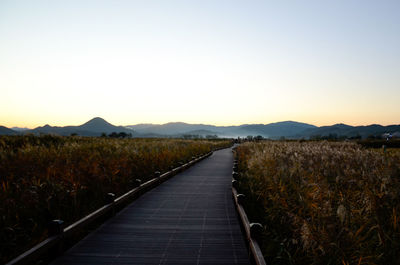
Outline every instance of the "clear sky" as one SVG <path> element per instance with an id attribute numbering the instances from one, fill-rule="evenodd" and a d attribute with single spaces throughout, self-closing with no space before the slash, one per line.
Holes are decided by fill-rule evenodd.
<path id="1" fill-rule="evenodd" d="M 400 124 L 400 1 L 337 0 L 327 1 L 258 1 L 210 0 L 192 1 L 144 0 L 140 1 L 60 0 L 38 1 L 0 0 L 0 126 L 36 127 L 48 123 L 52 125 L 79 125 L 98 115 L 115 125 L 127 125 L 139 123 L 163 123 L 175 121 L 221 125 L 236 125 L 246 123 L 266 123 L 291 120 L 320 125 L 343 123 L 352 125 L 383 124 Z"/>

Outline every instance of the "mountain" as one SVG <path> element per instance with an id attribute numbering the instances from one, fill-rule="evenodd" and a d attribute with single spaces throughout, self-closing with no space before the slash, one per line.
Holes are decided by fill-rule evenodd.
<path id="1" fill-rule="evenodd" d="M 218 135 L 218 133 L 214 131 L 204 130 L 193 130 L 195 131 L 190 131 L 184 134 L 189 135 L 196 135 L 205 136 L 214 135 Z"/>
<path id="2" fill-rule="evenodd" d="M 101 118 L 97 117 L 81 125 L 60 127 L 47 125 L 30 130 L 23 130 L 17 131 L 1 126 L 0 127 L 0 135 L 14 135 L 23 133 L 44 134 L 54 134 L 68 136 L 72 134 L 76 134 L 82 136 L 99 136 L 103 133 L 110 134 L 114 132 L 118 133 L 122 132 L 128 134 L 132 134 L 133 137 L 184 137 L 190 135 L 199 135 L 205 137 L 208 135 L 216 135 L 221 138 L 225 137 L 230 138 L 253 136 L 261 136 L 272 139 L 278 139 L 282 137 L 293 139 L 298 139 L 302 138 L 307 139 L 317 136 L 324 137 L 359 137 L 366 138 L 371 135 L 376 136 L 381 136 L 386 133 L 395 135 L 400 133 L 400 125 L 396 125 L 384 126 L 375 124 L 366 126 L 351 126 L 344 124 L 337 124 L 330 126 L 323 126 L 319 127 L 309 124 L 291 121 L 286 121 L 267 124 L 247 124 L 236 126 L 218 126 L 202 124 L 191 124 L 180 122 L 174 122 L 163 124 L 141 124 L 125 126 L 116 126 L 108 122 Z"/>
<path id="3" fill-rule="evenodd" d="M 324 126 L 306 130 L 303 134 L 302 137 L 322 136 L 337 135 L 335 136 L 356 137 L 366 138 L 369 136 L 380 136 L 386 133 L 393 133 L 400 132 L 400 125 L 393 125 L 385 126 L 374 124 L 366 126 L 351 126 L 343 124 L 337 124 L 330 126 Z"/>
<path id="4" fill-rule="evenodd" d="M 347 134 L 351 131 L 350 130 L 354 128 L 355 127 L 343 124 L 334 124 L 336 125 L 327 126 L 323 126 L 309 129 L 303 132 L 303 136 L 307 136 L 308 137 L 318 135 L 323 136 L 327 136 L 330 134 L 342 135 Z"/>
<path id="5" fill-rule="evenodd" d="M 161 136 L 197 135 L 217 135 L 220 137 L 245 137 L 249 135 L 255 136 L 260 135 L 267 138 L 271 138 L 275 139 L 283 136 L 287 137 L 299 134 L 308 129 L 316 128 L 316 126 L 308 124 L 290 121 L 283 122 L 280 122 L 268 124 L 257 124 L 234 126 L 219 126 L 200 124 L 189 124 L 180 122 L 168 123 L 160 125 L 161 124 L 145 124 L 131 125 L 127 127 L 135 130 L 138 134 L 146 135 L 151 134 Z"/>
<path id="6" fill-rule="evenodd" d="M 297 135 L 301 135 L 304 131 L 312 129 L 317 128 L 316 126 L 304 123 L 290 121 L 281 122 L 273 123 L 265 125 L 261 124 L 255 125 L 244 125 L 239 128 L 243 131 L 248 135 L 260 135 L 264 137 L 274 139 L 282 137 L 292 137 Z"/>
<path id="7" fill-rule="evenodd" d="M 140 130 L 147 129 L 151 127 L 157 126 L 157 124 L 146 123 L 142 123 L 142 124 L 131 125 L 125 126 L 125 127 L 135 130 Z"/>
<path id="8" fill-rule="evenodd" d="M 15 131 L 6 127 L 2 126 L 0 126 L 0 135 L 16 135 L 19 133 Z"/>
<path id="9" fill-rule="evenodd" d="M 99 133 L 106 133 L 108 134 L 114 132 L 118 132 L 116 133 L 122 132 L 129 133 L 133 133 L 133 130 L 127 128 L 122 126 L 115 126 L 109 123 L 103 119 L 98 117 L 97 117 L 77 127 L 83 131 L 87 131 Z"/>
<path id="10" fill-rule="evenodd" d="M 24 127 L 25 128 L 17 127 L 11 127 L 13 128 L 9 128 L 17 132 L 23 132 L 31 129 Z"/>
<path id="11" fill-rule="evenodd" d="M 179 122 L 160 124 L 141 124 L 128 126 L 126 127 L 134 129 L 137 133 L 143 137 L 179 137 L 185 135 L 217 135 L 220 137 L 245 137 L 249 135 L 254 136 L 260 135 L 266 138 L 277 139 L 284 137 L 294 139 L 298 139 L 303 138 L 307 139 L 314 136 L 335 136 L 355 137 L 360 136 L 366 138 L 371 135 L 380 136 L 386 133 L 391 133 L 400 132 L 400 125 L 380 126 L 382 125 L 352 126 L 344 124 L 337 124 L 330 126 L 324 126 L 318 127 L 310 124 L 291 121 L 284 121 L 267 124 L 246 124 L 238 126 L 219 126 L 199 124 L 190 124 Z"/>
<path id="12" fill-rule="evenodd" d="M 26 131 L 25 132 L 25 133 L 38 134 L 53 134 L 57 135 L 68 136 L 74 134 L 76 134 L 82 136 L 98 136 L 99 134 L 95 132 L 85 131 L 80 130 L 78 126 L 68 126 L 62 127 L 54 126 L 54 127 L 47 124 L 44 126 L 38 127 L 34 129 Z"/>
<path id="13" fill-rule="evenodd" d="M 210 131 L 218 131 L 218 127 L 213 125 L 193 124 L 189 124 L 181 122 L 172 122 L 161 125 L 159 124 L 142 124 L 125 126 L 136 131 L 141 134 L 150 134 L 167 135 L 190 134 L 190 132 L 203 130 Z"/>
<path id="14" fill-rule="evenodd" d="M 72 134 L 76 134 L 82 136 L 100 136 L 104 133 L 109 134 L 113 132 L 119 133 L 122 132 L 129 134 L 129 133 L 133 135 L 134 131 L 125 127 L 121 126 L 115 126 L 109 123 L 101 118 L 97 117 L 79 126 L 75 126 L 55 127 L 49 125 L 41 126 L 43 127 L 38 127 L 32 130 L 26 131 L 26 133 L 41 134 L 55 134 L 59 135 L 68 136 Z"/>

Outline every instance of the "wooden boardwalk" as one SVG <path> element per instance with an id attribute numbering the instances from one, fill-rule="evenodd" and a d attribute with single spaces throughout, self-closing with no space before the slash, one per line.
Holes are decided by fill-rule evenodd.
<path id="1" fill-rule="evenodd" d="M 244 238 L 241 232 L 240 227 L 232 198 L 231 183 L 232 163 L 233 157 L 230 149 L 217 151 L 209 157 L 143 195 L 73 247 L 52 263 L 56 265 L 73 264 L 219 264 L 250 264 Z"/>

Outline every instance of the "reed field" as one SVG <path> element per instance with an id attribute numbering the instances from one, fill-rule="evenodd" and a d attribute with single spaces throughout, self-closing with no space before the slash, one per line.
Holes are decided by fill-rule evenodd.
<path id="1" fill-rule="evenodd" d="M 367 149 L 353 142 L 301 141 L 267 141 L 258 143 L 244 143 L 237 148 L 235 154 L 238 161 L 239 173 L 238 182 L 239 192 L 246 195 L 244 206 L 251 222 L 259 222 L 265 225 L 261 241 L 261 248 L 268 264 L 400 264 L 400 149 Z"/>
<path id="2" fill-rule="evenodd" d="M 144 182 L 154 177 L 154 171 L 165 172 L 183 162 L 190 161 L 193 157 L 207 153 L 217 148 L 231 146 L 231 141 L 217 140 L 143 139 L 125 139 L 43 136 L 1 136 L 0 142 L 0 263 L 5 262 L 47 237 L 47 224 L 54 219 L 63 219 L 67 225 L 105 204 L 105 195 L 110 192 L 118 196 L 133 188 L 137 185 L 136 179 L 140 179 Z"/>

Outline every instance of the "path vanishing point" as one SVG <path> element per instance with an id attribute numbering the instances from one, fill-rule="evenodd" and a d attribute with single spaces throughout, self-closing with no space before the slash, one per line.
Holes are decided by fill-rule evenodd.
<path id="1" fill-rule="evenodd" d="M 233 155 L 230 148 L 215 152 L 210 156 L 144 194 L 66 252 L 51 264 L 55 265 L 76 264 L 209 264 L 250 264 L 244 237 L 241 231 L 233 200 L 231 187 Z"/>

